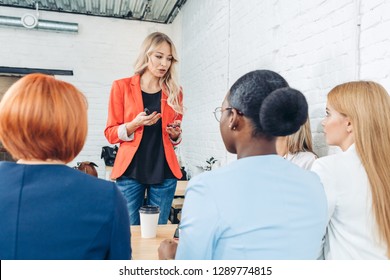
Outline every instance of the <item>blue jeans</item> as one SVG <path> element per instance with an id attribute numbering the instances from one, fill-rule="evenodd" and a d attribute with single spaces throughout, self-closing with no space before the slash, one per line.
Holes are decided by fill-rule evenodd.
<path id="1" fill-rule="evenodd" d="M 162 184 L 147 185 L 139 183 L 137 180 L 122 176 L 116 180 L 116 184 L 126 199 L 130 218 L 130 225 L 139 225 L 140 221 L 139 210 L 142 205 L 152 205 L 160 207 L 160 214 L 158 224 L 167 224 L 174 195 L 176 189 L 177 179 L 165 179 Z M 146 197 L 144 196 L 146 191 Z"/>

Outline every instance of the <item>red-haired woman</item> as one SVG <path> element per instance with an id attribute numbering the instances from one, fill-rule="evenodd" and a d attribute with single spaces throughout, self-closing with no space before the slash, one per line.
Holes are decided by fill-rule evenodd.
<path id="1" fill-rule="evenodd" d="M 65 165 L 76 157 L 84 145 L 87 133 L 87 103 L 84 95 L 71 84 L 57 80 L 53 77 L 40 74 L 31 74 L 21 79 L 11 86 L 4 96 L 0 104 L 0 140 L 4 146 L 17 161 L 0 163 L 0 244 L 0 259 L 131 259 L 129 224 L 125 200 L 114 183 L 98 179 Z"/>

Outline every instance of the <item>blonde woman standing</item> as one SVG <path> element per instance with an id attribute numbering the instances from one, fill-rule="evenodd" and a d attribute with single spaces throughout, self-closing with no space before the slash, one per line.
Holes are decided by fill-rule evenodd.
<path id="1" fill-rule="evenodd" d="M 276 147 L 278 155 L 282 156 L 286 159 L 301 167 L 305 169 L 310 170 L 313 163 L 317 158 L 317 155 L 313 152 L 312 138 L 309 117 L 303 126 L 295 133 L 291 135 L 282 137 L 278 137 L 276 141 Z"/>
<path id="2" fill-rule="evenodd" d="M 183 112 L 181 89 L 175 78 L 175 65 L 178 61 L 176 50 L 174 44 L 168 36 L 159 32 L 155 32 L 146 37 L 143 43 L 137 60 L 135 64 L 135 76 L 118 80 L 113 83 L 110 96 L 106 129 L 104 133 L 110 143 L 120 143 L 120 145 L 111 175 L 111 179 L 116 179 L 117 185 L 127 199 L 130 218 L 130 224 L 135 225 L 140 224 L 139 209 L 144 203 L 160 207 L 159 223 L 162 224 L 167 222 L 176 186 L 177 179 L 182 175 L 173 147 L 181 142 L 181 130 L 180 126 Z M 144 200 L 146 191 L 146 200 Z"/>
<path id="3" fill-rule="evenodd" d="M 320 177 L 327 195 L 329 219 L 324 250 L 325 259 L 388 259 L 390 255 L 390 161 L 389 155 L 390 131 L 390 97 L 384 88 L 375 82 L 365 81 L 340 84 L 330 91 L 327 100 L 326 117 L 322 122 L 327 143 L 342 148 L 342 153 L 321 158 L 315 161 L 312 168 Z"/>

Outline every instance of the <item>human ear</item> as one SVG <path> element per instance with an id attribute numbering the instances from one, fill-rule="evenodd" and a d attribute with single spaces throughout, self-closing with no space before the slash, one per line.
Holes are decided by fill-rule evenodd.
<path id="1" fill-rule="evenodd" d="M 232 130 L 236 130 L 238 128 L 239 124 L 239 116 L 240 116 L 234 108 L 232 111 L 231 109 L 231 113 L 229 117 L 229 128 Z"/>
<path id="2" fill-rule="evenodd" d="M 346 129 L 348 133 L 351 133 L 353 131 L 353 127 L 352 123 L 348 117 L 346 120 Z"/>

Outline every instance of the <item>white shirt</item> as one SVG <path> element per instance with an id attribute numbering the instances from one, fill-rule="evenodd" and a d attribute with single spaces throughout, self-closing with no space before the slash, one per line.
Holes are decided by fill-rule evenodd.
<path id="1" fill-rule="evenodd" d="M 386 245 L 380 244 L 376 224 L 372 210 L 372 201 L 371 192 L 367 175 L 365 170 L 355 150 L 355 145 L 352 145 L 348 150 L 342 153 L 321 158 L 315 161 L 312 167 L 312 171 L 316 172 L 319 176 L 324 186 L 328 202 L 328 211 L 329 221 L 324 248 L 324 259 L 387 259 L 386 252 Z"/>
<path id="2" fill-rule="evenodd" d="M 284 158 L 305 169 L 310 170 L 313 163 L 317 158 L 317 156 L 311 152 L 299 152 L 295 154 L 288 153 Z"/>

